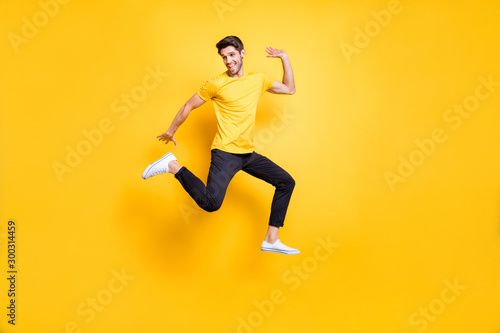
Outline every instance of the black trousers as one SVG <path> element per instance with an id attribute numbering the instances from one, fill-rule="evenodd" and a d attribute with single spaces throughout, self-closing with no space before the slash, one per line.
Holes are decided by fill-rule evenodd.
<path id="1" fill-rule="evenodd" d="M 271 207 L 271 211 L 269 225 L 279 227 L 283 226 L 286 213 L 295 184 L 293 178 L 284 170 L 266 157 L 256 153 L 240 154 L 233 154 L 216 149 L 211 150 L 211 162 L 206 187 L 203 182 L 186 168 L 182 167 L 175 175 L 183 187 L 201 208 L 209 212 L 217 211 L 222 204 L 229 183 L 235 174 L 241 170 L 255 177 L 263 180 L 271 184 L 276 188 Z"/>

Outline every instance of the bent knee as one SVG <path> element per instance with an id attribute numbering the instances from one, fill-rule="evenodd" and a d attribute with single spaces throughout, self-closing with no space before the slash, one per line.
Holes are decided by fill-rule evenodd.
<path id="1" fill-rule="evenodd" d="M 279 183 L 278 183 L 277 187 L 284 190 L 293 191 L 293 190 L 295 186 L 295 181 L 290 175 L 290 177 L 284 180 L 283 180 Z"/>
<path id="2" fill-rule="evenodd" d="M 208 212 L 214 212 L 220 209 L 222 203 L 209 203 L 201 207 L 201 208 Z"/>
<path id="3" fill-rule="evenodd" d="M 220 207 L 208 207 L 204 208 L 205 211 L 210 213 L 219 210 Z"/>

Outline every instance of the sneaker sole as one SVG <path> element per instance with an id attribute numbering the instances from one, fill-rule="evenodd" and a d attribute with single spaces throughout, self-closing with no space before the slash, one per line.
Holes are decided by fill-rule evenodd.
<path id="1" fill-rule="evenodd" d="M 158 163 L 159 163 L 165 159 L 173 155 L 172 153 L 168 153 L 161 158 L 154 162 L 149 165 L 143 173 L 142 178 L 145 179 L 149 179 L 144 176 L 149 172 L 149 170 L 153 167 Z M 170 171 L 167 171 L 167 172 L 168 173 Z M 168 167 L 166 168 L 168 169 Z"/>
<path id="2" fill-rule="evenodd" d="M 293 251 L 287 252 L 289 251 L 275 249 L 273 248 L 265 248 L 261 247 L 261 251 L 268 252 L 278 253 L 283 254 L 289 255 L 300 254 L 300 252 L 299 250 Z"/>

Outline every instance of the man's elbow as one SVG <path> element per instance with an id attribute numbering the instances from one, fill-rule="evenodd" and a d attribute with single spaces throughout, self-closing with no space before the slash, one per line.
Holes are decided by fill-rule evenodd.
<path id="1" fill-rule="evenodd" d="M 293 95 L 296 91 L 296 89 L 294 88 L 290 89 L 289 88 L 288 93 L 289 95 Z"/>
<path id="2" fill-rule="evenodd" d="M 189 115 L 192 110 L 193 110 L 193 106 L 188 102 L 184 104 L 181 110 L 184 114 Z"/>

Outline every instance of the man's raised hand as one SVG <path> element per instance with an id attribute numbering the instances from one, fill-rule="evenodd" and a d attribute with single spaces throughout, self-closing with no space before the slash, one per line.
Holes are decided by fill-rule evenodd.
<path id="1" fill-rule="evenodd" d="M 266 52 L 268 53 L 267 57 L 277 57 L 282 58 L 287 55 L 285 51 L 283 50 L 275 49 L 271 47 L 266 47 Z"/>

